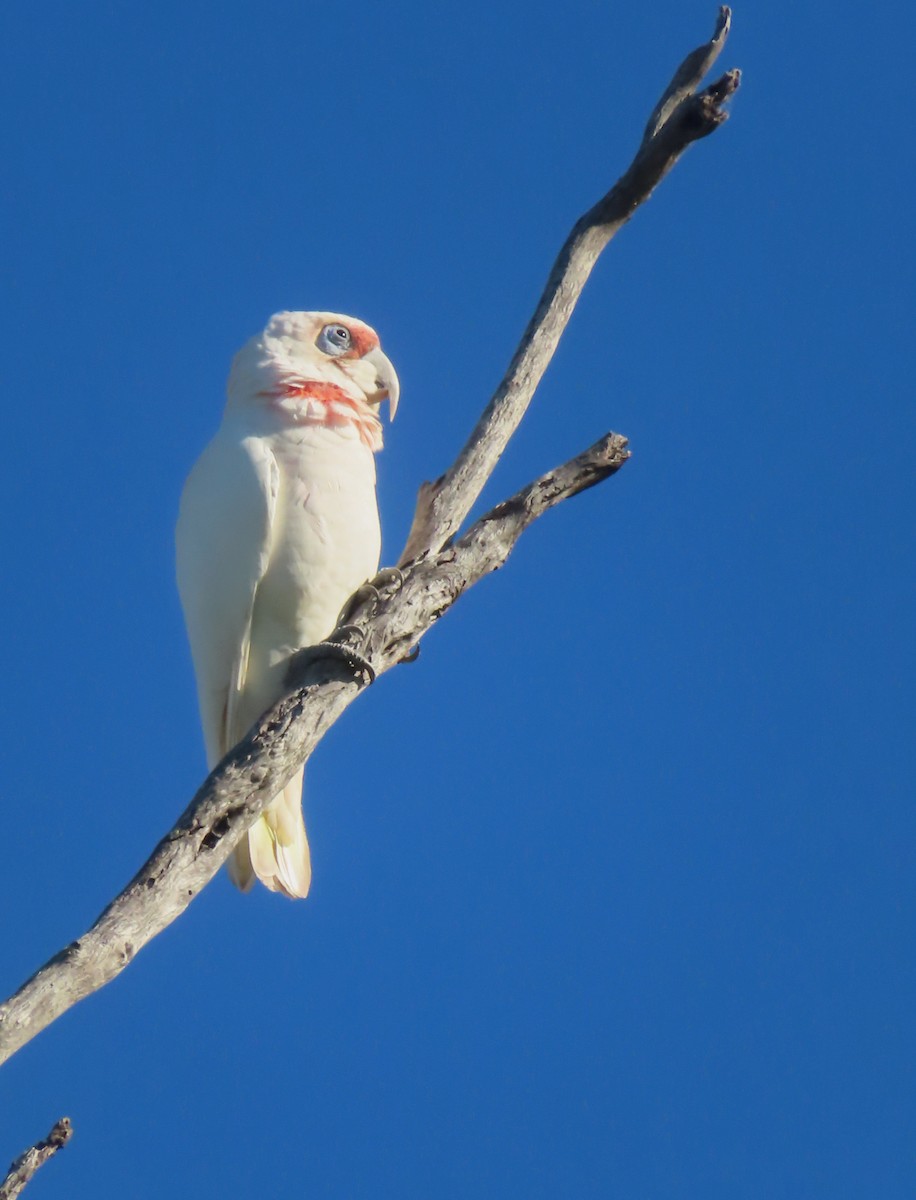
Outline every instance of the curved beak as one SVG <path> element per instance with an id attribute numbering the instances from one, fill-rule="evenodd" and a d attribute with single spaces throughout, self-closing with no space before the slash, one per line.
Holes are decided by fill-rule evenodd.
<path id="1" fill-rule="evenodd" d="M 363 356 L 364 360 L 372 364 L 376 372 L 377 402 L 380 403 L 387 396 L 389 403 L 389 419 L 393 420 L 397 410 L 399 395 L 399 381 L 393 365 L 380 348 L 376 347 Z M 371 398 L 376 401 L 376 396 Z"/>

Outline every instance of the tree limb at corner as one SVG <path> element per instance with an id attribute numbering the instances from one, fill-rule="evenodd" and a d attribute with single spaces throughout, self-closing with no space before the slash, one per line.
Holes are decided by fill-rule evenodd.
<path id="1" fill-rule="evenodd" d="M 503 564 L 526 527 L 551 508 L 616 472 L 629 457 L 625 438 L 610 433 L 573 459 L 539 478 L 480 518 L 464 536 L 452 542 L 525 412 L 601 250 L 644 201 L 691 143 L 713 132 L 727 118 L 722 106 L 738 87 L 739 73 L 733 70 L 702 92 L 695 90 L 723 47 L 731 12 L 722 7 L 712 39 L 686 58 L 653 112 L 634 162 L 606 196 L 576 223 L 555 264 L 540 301 L 503 380 L 452 467 L 435 484 L 423 484 L 400 570 L 386 571 L 351 597 L 329 642 L 294 655 L 287 680 L 289 692 L 212 771 L 172 830 L 162 839 L 139 872 L 84 936 L 59 952 L 0 1007 L 0 1065 L 65 1011 L 118 975 L 144 944 L 174 921 L 217 872 L 237 842 L 308 757 L 328 729 L 373 678 L 408 658 L 424 634 L 472 584 Z"/>
<path id="2" fill-rule="evenodd" d="M 35 1144 L 12 1162 L 5 1178 L 0 1184 L 0 1200 L 15 1200 L 42 1165 L 57 1153 L 68 1142 L 72 1135 L 72 1127 L 68 1118 L 64 1117 L 57 1122 L 44 1140 Z"/>

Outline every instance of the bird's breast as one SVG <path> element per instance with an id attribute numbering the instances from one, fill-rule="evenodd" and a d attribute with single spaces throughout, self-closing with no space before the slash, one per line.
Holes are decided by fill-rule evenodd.
<path id="1" fill-rule="evenodd" d="M 274 438 L 273 451 L 279 470 L 279 489 L 268 563 L 256 595 L 251 648 L 275 662 L 303 646 L 319 641 L 331 633 L 342 605 L 358 586 L 377 571 L 380 549 L 380 530 L 375 488 L 375 467 L 372 453 L 353 431 L 310 427 L 286 432 Z"/>

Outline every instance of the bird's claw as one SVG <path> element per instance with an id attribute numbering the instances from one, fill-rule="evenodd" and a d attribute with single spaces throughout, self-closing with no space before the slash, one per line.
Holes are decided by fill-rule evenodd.
<path id="1" fill-rule="evenodd" d="M 378 594 L 373 584 L 368 582 L 361 585 L 348 600 L 341 611 L 338 618 L 338 624 L 347 625 L 359 610 L 365 605 L 371 602 L 373 612 L 377 604 Z"/>
<path id="2" fill-rule="evenodd" d="M 309 648 L 309 660 L 326 655 L 341 660 L 362 673 L 369 684 L 375 681 L 376 671 L 368 660 L 356 647 L 365 635 L 365 631 L 354 623 L 354 619 L 370 619 L 375 615 L 382 600 L 395 593 L 403 586 L 405 575 L 399 568 L 389 568 L 381 571 L 371 580 L 361 585 L 349 599 L 340 613 L 337 626 L 331 640 L 324 641 Z M 406 661 L 411 661 L 417 656 L 411 652 Z"/>
<path id="3" fill-rule="evenodd" d="M 360 641 L 364 632 L 355 625 L 339 625 L 335 631 L 334 640 L 318 643 L 318 648 L 328 652 L 330 657 L 338 658 L 363 674 L 368 685 L 374 683 L 377 676 L 374 668 L 367 658 L 353 645 L 349 643 L 346 639 L 351 637 Z"/>
<path id="4" fill-rule="evenodd" d="M 382 569 L 370 582 L 370 586 L 374 588 L 381 598 L 383 593 L 394 594 L 403 586 L 405 579 L 404 572 L 398 567 Z"/>
<path id="5" fill-rule="evenodd" d="M 335 632 L 336 638 L 341 640 L 326 640 L 304 648 L 294 655 L 287 672 L 286 683 L 290 686 L 295 686 L 300 678 L 305 667 L 311 663 L 325 659 L 333 659 L 344 663 L 355 671 L 363 674 L 365 683 L 370 684 L 374 683 L 377 676 L 375 669 L 366 657 L 354 646 L 345 641 L 348 636 L 362 636 L 362 631 L 354 626 L 342 625 Z"/>
<path id="6" fill-rule="evenodd" d="M 338 618 L 339 625 L 345 625 L 352 621 L 364 606 L 368 609 L 364 615 L 370 617 L 374 616 L 381 601 L 401 589 L 404 582 L 404 573 L 398 568 L 388 568 L 381 571 L 372 579 L 361 585 L 347 601 Z"/>

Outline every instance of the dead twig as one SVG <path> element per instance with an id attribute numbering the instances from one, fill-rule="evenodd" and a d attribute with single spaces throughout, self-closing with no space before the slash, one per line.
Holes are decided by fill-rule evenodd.
<path id="1" fill-rule="evenodd" d="M 5 1178 L 0 1185 L 0 1200 L 12 1200 L 19 1195 L 40 1167 L 58 1152 L 70 1139 L 73 1131 L 69 1118 L 63 1117 L 54 1126 L 45 1139 L 32 1146 L 12 1162 Z"/>

